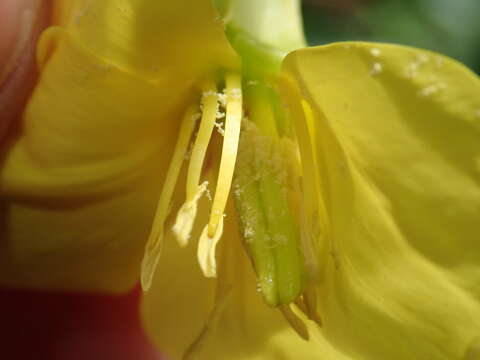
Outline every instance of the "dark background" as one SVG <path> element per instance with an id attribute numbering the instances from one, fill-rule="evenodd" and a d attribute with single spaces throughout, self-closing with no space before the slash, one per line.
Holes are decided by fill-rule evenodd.
<path id="1" fill-rule="evenodd" d="M 318 45 L 338 41 L 355 40 L 388 42 L 413 46 L 435 51 L 459 60 L 480 74 L 480 0 L 303 0 L 303 7 L 304 22 L 307 39 L 310 45 Z"/>

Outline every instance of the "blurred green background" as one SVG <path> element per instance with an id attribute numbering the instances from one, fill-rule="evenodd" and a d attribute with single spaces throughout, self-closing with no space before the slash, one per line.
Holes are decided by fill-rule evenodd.
<path id="1" fill-rule="evenodd" d="M 480 74 L 480 0 L 303 0 L 303 6 L 304 20 L 307 39 L 310 45 L 318 45 L 337 41 L 356 40 L 388 42 L 415 46 L 439 52 L 459 60 Z"/>

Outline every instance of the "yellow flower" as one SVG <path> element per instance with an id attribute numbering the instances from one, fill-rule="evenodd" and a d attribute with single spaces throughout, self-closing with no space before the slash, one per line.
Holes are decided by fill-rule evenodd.
<path id="1" fill-rule="evenodd" d="M 431 52 L 386 44 L 346 43 L 294 50 L 304 44 L 295 0 L 245 0 L 217 1 L 217 11 L 209 0 L 149 1 L 145 0 L 59 1 L 55 5 L 54 26 L 44 33 L 37 48 L 41 77 L 24 113 L 21 133 L 8 145 L 0 175 L 4 250 L 1 255 L 0 280 L 3 285 L 84 291 L 125 292 L 141 278 L 146 292 L 142 307 L 145 327 L 158 345 L 173 358 L 224 359 L 343 359 L 368 360 L 455 359 L 474 360 L 480 356 L 480 253 L 478 244 L 480 208 L 480 80 L 457 62 Z"/>

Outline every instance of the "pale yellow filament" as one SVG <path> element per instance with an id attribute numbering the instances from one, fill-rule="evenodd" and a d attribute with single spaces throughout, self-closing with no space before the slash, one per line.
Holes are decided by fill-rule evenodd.
<path id="1" fill-rule="evenodd" d="M 208 227 L 208 236 L 213 237 L 217 231 L 217 226 L 222 218 L 230 190 L 233 176 L 238 147 L 242 116 L 242 101 L 241 78 L 238 74 L 228 74 L 226 77 L 226 88 L 227 102 L 226 109 L 225 132 L 221 158 L 219 174 Z"/>
<path id="2" fill-rule="evenodd" d="M 203 111 L 198 133 L 193 148 L 188 169 L 186 191 L 186 201 L 178 212 L 176 221 L 173 229 L 178 241 L 181 246 L 187 246 L 197 211 L 197 205 L 198 201 L 207 188 L 208 183 L 205 182 L 200 185 L 200 179 L 205 156 L 215 123 L 218 105 L 218 97 L 216 84 L 212 81 L 209 81 L 204 84 L 203 91 Z"/>
<path id="3" fill-rule="evenodd" d="M 218 178 L 209 221 L 207 225 L 200 236 L 197 255 L 200 266 L 206 277 L 216 277 L 216 265 L 215 252 L 216 246 L 223 232 L 223 222 L 224 212 L 231 186 L 238 148 L 239 139 L 242 116 L 242 100 L 241 79 L 238 74 L 228 74 L 225 79 L 226 87 L 226 109 L 225 130 Z M 192 151 L 187 175 L 186 194 L 186 201 L 179 210 L 173 229 L 178 241 L 181 246 L 187 246 L 197 211 L 197 205 L 200 198 L 207 189 L 208 182 L 199 183 L 206 154 L 215 124 L 219 98 L 216 85 L 212 80 L 204 84 L 202 98 L 203 106 L 201 120 Z M 142 266 L 142 286 L 148 290 L 159 257 L 164 228 L 164 223 L 168 213 L 168 209 L 184 155 L 188 146 L 194 125 L 182 125 L 181 132 L 159 203 L 152 230 L 148 243 L 145 257 Z"/>
<path id="4" fill-rule="evenodd" d="M 197 118 L 197 106 L 192 105 L 187 110 L 183 118 L 174 152 L 165 180 L 155 214 L 153 223 L 150 235 L 146 244 L 145 254 L 142 262 L 141 273 L 141 282 L 143 290 L 146 291 L 150 288 L 152 280 L 160 255 L 163 243 L 164 229 L 164 224 L 169 212 L 170 205 L 172 197 L 184 159 L 185 154 L 188 148 L 191 136 L 193 132 Z"/>
<path id="5" fill-rule="evenodd" d="M 203 231 L 199 240 L 198 251 L 197 255 L 201 269 L 206 277 L 216 277 L 216 265 L 215 252 L 216 246 L 223 232 L 223 222 L 224 212 L 231 186 L 238 147 L 242 116 L 242 100 L 241 79 L 238 74 L 230 74 L 226 76 L 226 91 L 227 99 L 226 110 L 225 129 L 219 173 L 212 207 L 209 222 Z"/>

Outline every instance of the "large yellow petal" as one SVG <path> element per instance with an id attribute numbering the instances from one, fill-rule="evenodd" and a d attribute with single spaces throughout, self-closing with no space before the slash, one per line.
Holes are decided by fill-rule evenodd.
<path id="1" fill-rule="evenodd" d="M 308 322 L 312 338 L 307 342 L 299 337 L 290 327 L 278 309 L 270 308 L 266 305 L 256 287 L 256 278 L 240 239 L 236 222 L 234 217 L 227 216 L 225 220 L 225 231 L 218 253 L 219 265 L 217 286 L 215 280 L 204 277 L 196 260 L 196 244 L 190 244 L 188 248 L 180 248 L 171 236 L 167 238 L 162 258 L 151 290 L 144 295 L 142 310 L 145 328 L 156 345 L 166 353 L 169 359 L 181 359 L 184 353 L 206 325 L 207 329 L 192 358 L 217 360 L 228 359 L 262 360 L 267 359 L 300 359 L 310 360 L 321 359 L 350 360 L 351 358 L 336 350 L 324 339 L 316 324 Z M 201 226 L 207 219 L 207 209 L 201 209 L 199 223 L 197 234 L 201 231 Z M 212 317 L 212 310 L 218 312 Z"/>
<path id="2" fill-rule="evenodd" d="M 319 310 L 325 321 L 324 334 L 334 344 L 356 359 L 374 360 L 441 359 L 461 359 L 476 348 L 480 331 L 479 272 L 480 258 L 477 241 L 480 228 L 479 137 L 480 82 L 476 76 L 456 62 L 429 52 L 392 45 L 345 43 L 297 51 L 288 56 L 283 67 L 285 78 L 283 89 L 296 122 L 299 141 L 313 146 L 302 146 L 305 176 L 316 177 L 320 198 L 327 209 L 320 240 L 326 244 L 321 280 Z"/>
<path id="3" fill-rule="evenodd" d="M 84 0 L 55 1 L 54 22 L 63 25 L 93 53 L 114 63 L 118 66 L 146 76 L 150 79 L 191 74 L 190 70 L 203 71 L 207 69 L 215 69 L 220 65 L 226 67 L 237 67 L 238 63 L 235 55 L 225 38 L 223 21 L 209 0 L 191 1 L 111 0 L 100 1 Z"/>
<path id="4" fill-rule="evenodd" d="M 0 282 L 20 286 L 36 286 L 82 290 L 110 289 L 117 291 L 132 286 L 138 274 L 138 265 L 164 173 L 172 152 L 178 125 L 187 102 L 198 101 L 195 84 L 216 69 L 237 67 L 237 59 L 226 38 L 221 24 L 209 0 L 181 1 L 110 0 L 67 2 L 55 21 L 65 26 L 48 29 L 43 35 L 38 48 L 39 63 L 42 68 L 41 77 L 24 113 L 21 129 L 4 148 L 2 169 L 0 175 L 2 237 L 3 257 L 0 267 Z"/>

